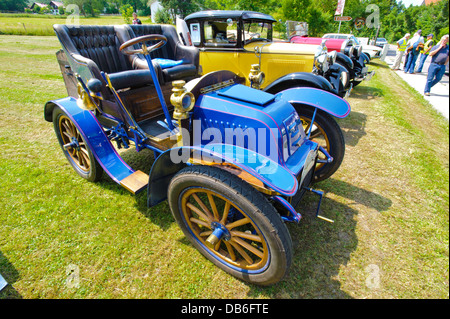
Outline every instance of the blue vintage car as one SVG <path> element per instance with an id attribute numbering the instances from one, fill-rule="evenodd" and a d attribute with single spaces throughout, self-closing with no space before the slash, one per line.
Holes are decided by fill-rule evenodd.
<path id="1" fill-rule="evenodd" d="M 230 71 L 217 71 L 198 77 L 198 49 L 182 45 L 179 41 L 174 27 L 165 25 L 144 26 L 146 35 L 139 34 L 142 29 L 133 26 L 78 26 L 54 25 L 55 30 L 63 48 L 57 54 L 69 97 L 47 102 L 44 111 L 44 118 L 53 124 L 60 147 L 77 174 L 90 181 L 97 181 L 105 172 L 116 182 L 134 194 L 146 190 L 148 194 L 148 205 L 153 206 L 167 199 L 174 217 L 186 236 L 201 253 L 220 268 L 242 280 L 261 285 L 269 285 L 279 282 L 288 272 L 293 256 L 292 241 L 285 222 L 300 222 L 301 214 L 294 208 L 307 190 L 320 194 L 311 188 L 319 153 L 327 154 L 311 137 L 312 125 L 305 132 L 298 114 L 292 104 L 296 101 L 314 108 L 312 123 L 317 111 L 330 113 L 337 117 L 345 117 L 350 111 L 348 103 L 336 95 L 320 90 L 305 88 L 290 89 L 274 95 L 242 85 L 246 81 Z M 117 148 L 127 148 L 132 146 L 138 151 L 149 148 L 156 156 L 149 174 L 130 167 L 118 153 Z M 148 69 L 135 68 L 133 64 L 144 59 L 148 64 Z M 326 161 L 330 162 L 334 159 L 328 155 Z"/>

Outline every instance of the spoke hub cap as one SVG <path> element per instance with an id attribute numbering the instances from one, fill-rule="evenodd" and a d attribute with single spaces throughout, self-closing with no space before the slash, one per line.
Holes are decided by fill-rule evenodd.
<path id="1" fill-rule="evenodd" d="M 213 247 L 222 239 L 226 241 L 227 241 L 231 238 L 231 234 L 230 233 L 226 227 L 220 223 L 216 222 L 212 222 L 211 225 L 213 232 L 206 240 L 206 243 L 211 246 L 209 247 Z"/>

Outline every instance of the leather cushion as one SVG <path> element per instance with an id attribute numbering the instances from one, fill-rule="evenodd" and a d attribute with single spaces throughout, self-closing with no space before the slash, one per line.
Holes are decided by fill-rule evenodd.
<path id="1" fill-rule="evenodd" d="M 166 81 L 167 82 L 184 79 L 185 81 L 188 77 L 189 78 L 197 76 L 197 69 L 195 65 L 193 64 L 183 64 L 181 65 L 175 66 L 168 68 L 162 70 L 165 82 Z"/>
<path id="2" fill-rule="evenodd" d="M 144 86 L 153 83 L 150 71 L 148 70 L 135 70 L 118 72 L 109 74 L 110 79 L 113 86 L 116 90 L 131 87 L 135 88 Z"/>

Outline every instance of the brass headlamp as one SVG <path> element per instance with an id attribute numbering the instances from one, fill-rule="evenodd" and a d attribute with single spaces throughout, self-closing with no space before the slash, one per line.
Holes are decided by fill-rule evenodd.
<path id="1" fill-rule="evenodd" d="M 189 113 L 193 108 L 195 103 L 195 99 L 194 95 L 186 90 L 185 85 L 185 81 L 181 80 L 176 81 L 172 82 L 173 87 L 172 92 L 173 92 L 170 98 L 170 101 L 174 108 L 173 118 L 176 120 L 180 120 L 189 118 Z"/>
<path id="2" fill-rule="evenodd" d="M 251 68 L 249 76 L 249 80 L 251 84 L 251 87 L 256 89 L 260 89 L 260 88 L 263 83 L 265 79 L 265 75 L 264 72 L 261 71 L 260 66 L 259 64 L 253 64 L 251 67 Z"/>
<path id="3" fill-rule="evenodd" d="M 86 89 L 81 83 L 79 79 L 77 86 L 78 97 L 77 104 L 81 109 L 88 110 L 93 110 L 97 108 L 102 98 L 99 94 L 96 94 L 96 92 L 100 92 L 101 86 L 101 82 L 96 79 L 92 79 L 88 81 L 88 86 Z"/>

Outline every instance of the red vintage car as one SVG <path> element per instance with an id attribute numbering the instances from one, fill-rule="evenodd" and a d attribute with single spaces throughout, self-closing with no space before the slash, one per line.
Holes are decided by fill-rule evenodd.
<path id="1" fill-rule="evenodd" d="M 326 39 L 326 45 L 328 52 L 335 51 L 343 53 L 347 55 L 346 51 L 348 52 L 354 48 L 354 45 L 351 39 Z M 320 45 L 324 39 L 305 36 L 300 36 L 296 35 L 290 38 L 290 43 L 296 43 L 307 44 Z"/>

